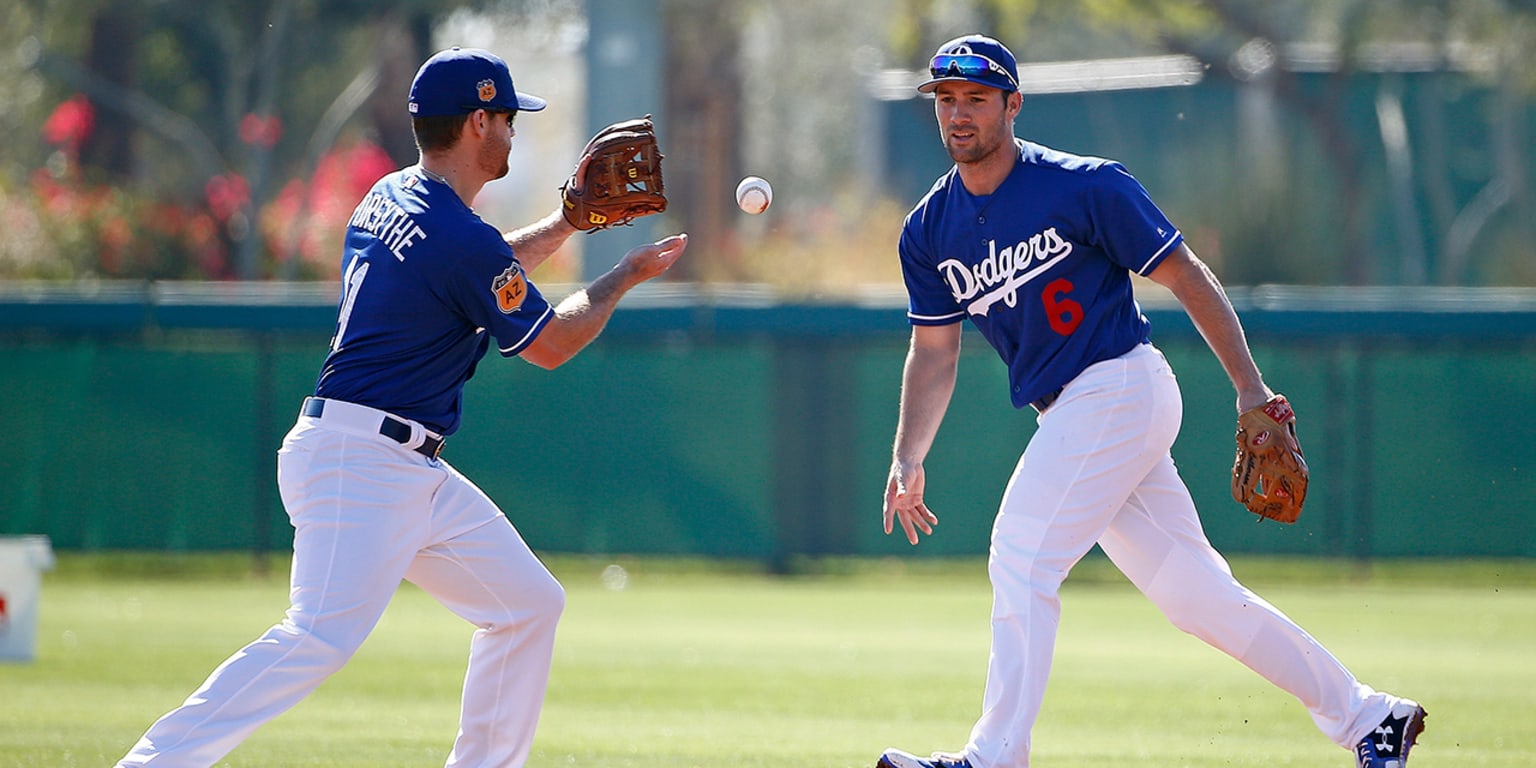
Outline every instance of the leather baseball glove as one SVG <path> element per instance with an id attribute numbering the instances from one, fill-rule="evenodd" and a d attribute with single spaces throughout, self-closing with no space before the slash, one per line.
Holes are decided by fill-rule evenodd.
<path id="1" fill-rule="evenodd" d="M 618 225 L 630 225 L 635 218 L 665 211 L 667 207 L 661 165 L 663 156 L 659 150 L 651 119 L 648 114 L 645 118 L 614 123 L 602 129 L 587 144 L 571 176 L 561 188 L 564 218 L 580 231 L 595 231 Z"/>
<path id="2" fill-rule="evenodd" d="M 1236 437 L 1237 448 L 1232 477 L 1232 496 L 1257 516 L 1293 524 L 1299 517 L 1305 500 L 1309 478 L 1309 471 L 1296 435 L 1294 411 L 1284 396 L 1276 394 L 1263 405 L 1245 411 L 1239 415 Z"/>

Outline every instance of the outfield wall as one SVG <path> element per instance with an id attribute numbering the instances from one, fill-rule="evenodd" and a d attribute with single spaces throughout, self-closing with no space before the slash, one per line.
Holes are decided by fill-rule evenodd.
<path id="1" fill-rule="evenodd" d="M 549 552 L 694 554 L 754 558 L 785 565 L 798 555 L 855 554 L 984 555 L 997 495 L 1034 426 L 1033 412 L 1009 408 L 1004 368 L 978 335 L 968 330 L 955 399 L 927 465 L 928 499 L 943 521 L 938 535 L 915 550 L 880 530 L 880 506 L 908 330 L 902 306 L 888 300 L 788 305 L 749 291 L 708 295 L 667 287 L 631 296 L 597 343 L 553 373 L 515 360 L 487 359 L 467 389 L 465 426 L 443 454 L 494 497 L 536 549 Z M 1175 454 L 1214 542 L 1225 551 L 1362 557 L 1449 556 L 1536 557 L 1536 430 L 1518 409 L 1536 383 L 1536 294 L 1518 291 L 1266 290 L 1232 291 L 1268 381 L 1294 401 L 1314 478 L 1307 513 L 1298 525 L 1259 524 L 1228 497 L 1234 413 L 1231 385 L 1180 309 L 1148 299 L 1155 337 L 1181 377 L 1187 413 Z M 172 286 L 77 292 L 31 290 L 0 297 L 0 409 L 10 435 L 0 442 L 0 534 L 46 533 L 57 549 L 286 549 L 292 538 L 274 487 L 275 449 L 314 380 L 334 316 L 332 287 Z"/>

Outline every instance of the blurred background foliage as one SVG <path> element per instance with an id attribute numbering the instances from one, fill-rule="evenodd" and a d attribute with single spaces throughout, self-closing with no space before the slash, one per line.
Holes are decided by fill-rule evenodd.
<path id="1" fill-rule="evenodd" d="M 1148 187 L 1229 283 L 1536 284 L 1536 210 L 1530 178 L 1536 67 L 1536 0 L 810 0 L 766 4 L 747 0 L 626 0 L 650 5 L 662 29 L 663 141 L 675 204 L 661 226 L 690 231 L 702 246 L 675 279 L 765 285 L 800 296 L 899 283 L 893 247 L 901 218 L 935 174 L 914 183 L 895 171 L 946 167 L 923 102 L 877 93 L 893 73 L 918 71 L 939 42 L 964 32 L 986 30 L 1008 42 L 1024 64 L 1174 54 L 1199 62 L 1204 80 L 1232 92 L 1234 149 L 1205 153 L 1199 141 L 1158 144 Z M 554 189 L 590 131 L 573 113 L 591 52 L 586 19 L 620 0 L 257 0 L 15 0 L 0 7 L 0 205 L 0 279 L 16 280 L 334 280 L 342 228 L 356 201 L 379 175 L 417 159 L 402 102 L 416 67 L 432 50 L 452 44 L 484 45 L 508 58 L 520 88 L 551 97 L 553 118 L 520 124 L 511 185 L 530 192 L 489 192 L 475 204 L 492 223 L 511 229 L 554 207 Z M 738 216 L 726 191 L 746 172 L 769 177 L 776 185 L 775 209 L 763 217 Z M 580 274 L 580 239 L 535 277 L 560 281 Z M 1115 132 L 1162 136 L 1123 109 L 1113 114 Z M 1031 96 L 1018 130 L 1026 138 L 1043 115 L 1031 112 Z M 1118 147 L 1069 144 L 1063 150 L 1110 155 Z M 900 127 L 907 124 L 928 143 L 915 147 Z"/>

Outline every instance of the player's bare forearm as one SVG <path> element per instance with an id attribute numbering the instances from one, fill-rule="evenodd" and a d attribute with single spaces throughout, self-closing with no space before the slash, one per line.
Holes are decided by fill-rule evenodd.
<path id="1" fill-rule="evenodd" d="M 593 286 L 577 291 L 564 299 L 554 308 L 554 316 L 536 338 L 521 354 L 522 358 L 545 369 L 553 369 L 570 360 L 600 334 L 615 309 L 622 292 L 599 291 L 604 300 L 593 300 Z"/>
<path id="2" fill-rule="evenodd" d="M 554 309 L 554 317 L 521 354 L 522 359 L 544 368 L 552 369 L 570 360 L 601 333 L 623 296 L 634 287 L 665 272 L 681 254 L 687 245 L 687 234 L 682 234 L 632 249 L 614 267 L 587 286 L 562 300 Z"/>
<path id="3" fill-rule="evenodd" d="M 920 464 L 931 447 L 953 394 L 958 366 L 962 325 L 958 323 L 944 326 L 914 326 L 911 341 L 904 368 L 897 430 L 892 459 Z"/>
<path id="4" fill-rule="evenodd" d="M 938 519 L 924 501 L 925 477 L 922 462 L 931 446 L 953 393 L 958 365 L 961 324 L 937 327 L 915 326 L 904 368 L 897 431 L 893 449 L 893 457 L 883 504 L 883 528 L 888 535 L 898 521 L 910 543 L 916 545 L 920 534 L 930 534 Z"/>
<path id="5" fill-rule="evenodd" d="M 1253 358 L 1239 319 L 1220 283 L 1208 267 L 1183 244 L 1148 276 L 1168 288 L 1179 301 L 1227 373 L 1237 391 L 1238 411 L 1264 403 L 1273 393 L 1267 387 Z"/>
<path id="6" fill-rule="evenodd" d="M 519 262 L 526 271 L 532 271 L 553 255 L 577 230 L 565 220 L 558 209 L 538 221 L 515 231 L 504 233 L 503 238 L 512 248 Z"/>

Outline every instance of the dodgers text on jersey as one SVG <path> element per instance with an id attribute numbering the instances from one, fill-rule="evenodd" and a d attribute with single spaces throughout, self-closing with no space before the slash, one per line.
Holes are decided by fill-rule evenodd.
<path id="1" fill-rule="evenodd" d="M 1061 237 L 1053 226 L 999 252 L 995 240 L 987 240 L 988 255 L 973 266 L 956 259 L 948 259 L 936 265 L 944 281 L 950 288 L 957 302 L 961 303 L 974 299 L 966 308 L 970 314 L 986 316 L 992 305 L 1000 300 L 1010 307 L 1016 306 L 1018 289 L 1048 270 L 1072 253 L 1072 243 Z"/>

